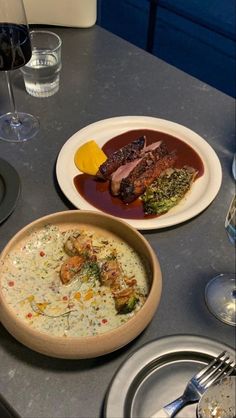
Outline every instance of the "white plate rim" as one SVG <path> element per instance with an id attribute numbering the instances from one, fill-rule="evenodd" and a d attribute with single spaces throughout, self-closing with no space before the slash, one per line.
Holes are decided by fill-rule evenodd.
<path id="1" fill-rule="evenodd" d="M 106 119 L 93 123 L 81 129 L 72 135 L 65 143 L 59 152 L 56 164 L 56 175 L 58 183 L 62 191 L 69 201 L 78 209 L 100 211 L 84 199 L 77 191 L 73 183 L 73 178 L 80 173 L 74 163 L 74 155 L 79 146 L 92 139 L 96 141 L 99 146 L 103 146 L 109 139 L 129 130 L 144 129 L 152 129 L 175 136 L 188 144 L 198 153 L 202 160 L 204 165 L 204 174 L 193 185 L 190 191 L 182 202 L 166 214 L 156 218 L 142 219 L 134 219 L 120 218 L 138 230 L 148 230 L 159 229 L 176 225 L 186 221 L 194 217 L 207 208 L 217 195 L 220 189 L 222 181 L 222 171 L 219 159 L 213 148 L 198 134 L 187 127 L 172 121 L 148 116 L 120 116 Z"/>

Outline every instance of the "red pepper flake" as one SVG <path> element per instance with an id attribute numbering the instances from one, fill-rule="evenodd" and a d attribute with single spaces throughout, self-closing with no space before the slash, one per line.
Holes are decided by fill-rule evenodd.
<path id="1" fill-rule="evenodd" d="M 44 251 L 40 251 L 40 253 L 39 253 L 41 257 L 44 257 L 45 256 L 45 252 Z"/>
<path id="2" fill-rule="evenodd" d="M 67 307 L 70 309 L 74 307 L 75 306 L 74 303 L 68 303 Z"/>
<path id="3" fill-rule="evenodd" d="M 63 296 L 62 300 L 63 299 L 65 301 L 69 300 L 68 299 L 68 296 Z"/>
<path id="4" fill-rule="evenodd" d="M 28 318 L 32 318 L 32 316 L 33 316 L 31 312 L 30 312 L 25 316 Z"/>
<path id="5" fill-rule="evenodd" d="M 9 287 L 13 287 L 15 284 L 15 282 L 13 281 L 9 281 L 8 283 Z"/>
<path id="6" fill-rule="evenodd" d="M 108 320 L 104 318 L 104 320 L 103 318 L 101 322 L 104 324 L 108 322 Z"/>

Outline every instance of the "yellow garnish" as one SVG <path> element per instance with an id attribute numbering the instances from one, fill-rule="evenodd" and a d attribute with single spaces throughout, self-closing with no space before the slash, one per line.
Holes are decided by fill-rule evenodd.
<path id="1" fill-rule="evenodd" d="M 81 294 L 78 290 L 74 295 L 74 298 L 78 300 L 80 300 L 81 296 Z"/>
<path id="2" fill-rule="evenodd" d="M 44 311 L 48 305 L 50 303 L 44 302 L 46 303 L 36 303 L 36 304 L 39 309 L 39 310 Z"/>
<path id="3" fill-rule="evenodd" d="M 84 300 L 88 300 L 91 299 L 94 295 L 93 290 L 91 289 L 89 289 L 86 293 L 84 297 Z"/>
<path id="4" fill-rule="evenodd" d="M 107 157 L 100 147 L 97 144 L 94 140 L 90 140 L 77 149 L 77 150 L 74 156 L 74 162 L 76 166 L 81 172 L 92 175 L 96 175 L 101 164 L 105 161 L 106 161 Z"/>

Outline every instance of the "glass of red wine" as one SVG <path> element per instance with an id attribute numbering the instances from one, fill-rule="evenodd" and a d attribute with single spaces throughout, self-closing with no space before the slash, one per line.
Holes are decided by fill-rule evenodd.
<path id="1" fill-rule="evenodd" d="M 16 109 L 11 79 L 12 71 L 13 71 L 25 65 L 30 60 L 32 52 L 31 49 L 30 35 L 24 7 L 22 0 L 0 0 L 0 70 L 5 72 L 9 94 L 11 109 L 9 113 L 0 116 L 0 139 L 11 142 L 23 142 L 35 136 L 39 129 L 39 122 L 37 118 L 27 113 L 19 112 Z"/>

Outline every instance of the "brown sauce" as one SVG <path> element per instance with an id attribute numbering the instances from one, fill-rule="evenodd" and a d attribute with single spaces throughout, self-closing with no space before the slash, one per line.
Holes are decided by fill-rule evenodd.
<path id="1" fill-rule="evenodd" d="M 95 177 L 85 174 L 79 174 L 74 179 L 74 183 L 76 188 L 81 196 L 94 207 L 102 211 L 115 216 L 128 219 L 145 219 L 150 218 L 150 215 L 145 215 L 143 208 L 142 201 L 138 199 L 131 203 L 127 204 L 124 203 L 117 197 L 112 196 L 109 189 L 109 181 L 105 182 L 95 179 Z M 198 172 L 196 179 L 202 176 L 204 172 L 204 166 L 202 160 L 193 148 L 184 142 L 177 138 L 168 134 L 152 130 L 140 129 L 126 132 L 111 139 L 103 146 L 103 150 L 108 157 L 112 153 L 140 136 L 145 135 L 147 139 L 147 145 L 160 140 L 166 143 L 169 152 L 176 150 L 178 157 L 174 167 L 180 168 L 186 165 L 190 166 L 197 170 Z"/>

